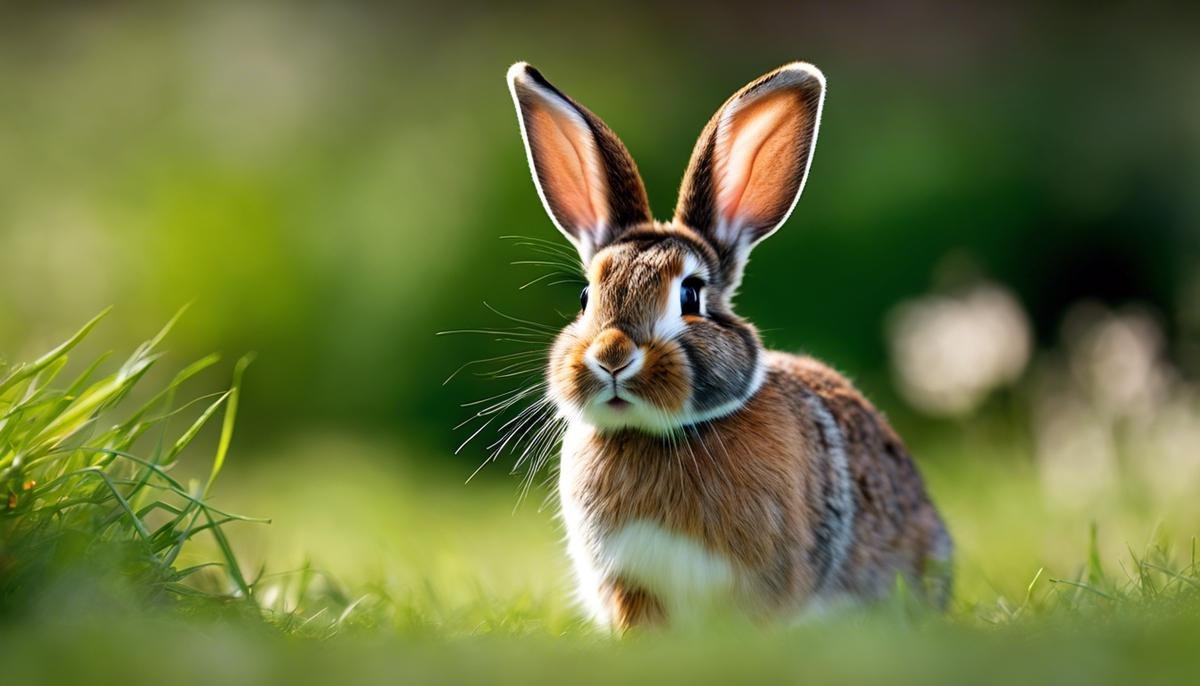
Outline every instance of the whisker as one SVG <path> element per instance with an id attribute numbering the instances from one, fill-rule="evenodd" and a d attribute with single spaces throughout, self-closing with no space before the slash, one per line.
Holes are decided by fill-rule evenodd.
<path id="1" fill-rule="evenodd" d="M 527 389 L 527 387 L 519 387 L 483 399 L 460 404 L 463 408 L 475 406 L 492 401 L 496 399 L 513 395 Z"/>
<path id="2" fill-rule="evenodd" d="M 444 380 L 442 385 L 445 386 L 461 372 L 466 368 L 480 364 L 491 362 L 503 361 L 509 359 L 514 359 L 527 356 L 540 355 L 544 352 L 540 350 L 534 350 L 530 351 L 522 351 L 475 360 L 467 362 L 460 366 L 449 376 Z"/>
<path id="3" fill-rule="evenodd" d="M 506 319 L 526 326 L 534 330 L 548 331 L 552 334 L 558 334 L 558 328 L 509 315 L 502 312 L 485 301 L 484 306 L 494 313 Z"/>
<path id="4" fill-rule="evenodd" d="M 545 266 L 556 267 L 561 266 L 561 263 L 548 260 L 518 260 L 509 263 L 515 265 L 540 266 Z"/>
<path id="5" fill-rule="evenodd" d="M 547 401 L 543 400 L 530 405 L 513 418 L 496 430 L 503 433 L 501 438 L 489 445 L 488 450 L 494 450 L 493 459 L 501 453 L 506 445 L 515 435 L 517 440 L 515 445 L 519 445 L 524 436 L 534 427 L 538 425 L 539 419 L 548 410 Z M 504 431 L 507 427 L 520 420 L 510 431 Z"/>
<path id="6" fill-rule="evenodd" d="M 518 288 L 518 290 L 523 290 L 539 282 L 552 277 L 559 276 L 562 272 L 555 270 L 546 273 L 526 283 Z"/>
<path id="7" fill-rule="evenodd" d="M 545 382 L 526 389 L 511 398 L 486 409 L 479 411 L 484 415 L 495 414 L 509 408 L 514 404 L 527 397 L 531 394 L 540 391 Z"/>
<path id="8" fill-rule="evenodd" d="M 515 245 L 530 248 L 533 252 L 547 257 L 558 264 L 567 268 L 572 272 L 579 273 L 582 271 L 582 265 L 577 254 L 546 245 L 541 245 L 533 243 L 523 242 Z"/>
<path id="9" fill-rule="evenodd" d="M 511 329 L 494 330 L 490 329 L 464 329 L 440 331 L 435 334 L 436 336 L 469 334 L 518 337 L 523 336 L 542 341 L 546 340 L 546 333 L 531 329 L 521 331 L 522 327 L 515 327 Z"/>
<path id="10" fill-rule="evenodd" d="M 516 394 L 505 400 L 480 410 L 470 417 L 469 417 L 454 428 L 456 430 L 465 426 L 475 419 L 492 416 L 492 415 L 503 416 L 503 412 L 525 398 L 533 389 L 526 389 L 525 392 Z"/>
<path id="11" fill-rule="evenodd" d="M 503 448 L 503 446 L 496 451 L 488 453 L 478 466 L 467 479 L 466 482 L 468 483 L 489 463 L 495 462 Z"/>
<path id="12" fill-rule="evenodd" d="M 438 335 L 464 334 L 486 336 L 497 342 L 518 344 L 528 348 L 468 362 L 456 369 L 443 383 L 461 377 L 468 369 L 473 377 L 495 380 L 518 379 L 520 386 L 461 406 L 475 410 L 474 414 L 454 428 L 459 429 L 470 427 L 472 434 L 458 447 L 457 453 L 486 430 L 494 431 L 494 438 L 483 448 L 487 455 L 468 477 L 468 483 L 487 465 L 507 454 L 513 456 L 513 473 L 523 471 L 518 502 L 522 502 L 549 464 L 567 426 L 566 420 L 558 414 L 556 404 L 547 394 L 549 383 L 542 375 L 554 340 L 561 335 L 570 341 L 570 334 L 560 331 L 561 326 L 542 323 L 508 314 L 485 301 L 483 305 L 491 313 L 505 320 L 505 325 L 464 328 L 438 332 Z M 583 266 L 574 250 L 557 241 L 525 236 L 502 236 L 532 253 L 532 258 L 517 260 L 511 264 L 544 268 L 548 270 L 521 285 L 517 290 L 527 290 L 535 285 L 577 283 L 582 282 Z"/>
<path id="13" fill-rule="evenodd" d="M 727 447 L 722 439 L 719 431 L 714 430 L 710 432 L 714 437 L 717 441 L 721 447 L 722 455 L 726 460 L 729 458 L 730 454 Z"/>
<path id="14" fill-rule="evenodd" d="M 688 427 L 683 427 L 684 433 L 683 442 L 687 449 L 692 461 L 695 472 L 698 476 L 701 472 L 700 465 L 692 448 L 690 439 L 688 440 L 686 431 Z"/>
<path id="15" fill-rule="evenodd" d="M 499 237 L 503 240 L 510 240 L 517 241 L 514 245 L 533 247 L 538 247 L 558 253 L 572 260 L 578 261 L 578 256 L 572 248 L 565 246 L 560 240 L 550 240 L 538 237 L 514 235 L 506 235 Z"/>
<path id="16" fill-rule="evenodd" d="M 518 457 L 513 468 L 513 474 L 528 460 L 531 453 L 535 456 L 541 451 L 540 446 L 546 435 L 548 430 L 552 430 L 553 423 L 548 417 L 542 424 L 522 453 Z"/>
<path id="17" fill-rule="evenodd" d="M 518 369 L 503 373 L 497 372 L 484 372 L 476 373 L 475 376 L 496 380 L 501 379 L 520 377 L 535 374 L 543 369 L 543 365 L 540 364 L 535 366 Z"/>
<path id="18" fill-rule="evenodd" d="M 522 464 L 527 460 L 526 453 L 531 454 L 531 465 L 535 473 L 543 459 L 543 454 L 550 449 L 560 433 L 560 429 L 566 428 L 558 414 L 553 412 L 544 421 L 541 429 L 534 437 L 527 449 L 517 461 Z"/>
<path id="19" fill-rule="evenodd" d="M 533 411 L 549 401 L 543 397 L 533 401 L 527 406 L 522 409 L 514 416 L 497 428 L 497 433 L 504 434 L 509 427 L 522 419 L 522 417 Z M 493 446 L 487 446 L 490 448 Z"/>
<path id="20" fill-rule="evenodd" d="M 513 234 L 499 236 L 503 240 L 512 240 L 543 244 L 565 250 L 569 249 L 562 244 L 561 240 L 553 240 L 537 236 L 529 236 Z"/>
<path id="21" fill-rule="evenodd" d="M 546 338 L 539 341 L 535 341 L 527 339 L 512 339 L 500 337 L 493 340 L 499 342 L 505 342 L 526 344 L 530 343 L 539 342 L 545 344 L 545 350 L 549 350 L 549 342 Z"/>
<path id="22" fill-rule="evenodd" d="M 542 370 L 544 366 L 543 361 L 537 360 L 536 363 L 529 361 L 523 361 L 510 364 L 502 368 L 490 371 L 477 372 L 473 375 L 480 377 L 495 379 L 508 378 L 538 372 Z"/>
<path id="23" fill-rule="evenodd" d="M 548 466 L 544 469 L 545 477 L 539 485 L 546 489 L 546 495 L 542 500 L 538 508 L 538 513 L 543 511 L 549 506 L 556 502 L 557 490 L 553 487 L 560 475 L 560 467 L 557 463 L 553 463 L 547 460 Z M 567 426 L 567 421 L 560 417 L 555 419 L 559 424 L 559 429 L 557 433 L 558 439 L 555 443 L 555 446 L 560 446 L 562 438 L 565 433 Z"/>
<path id="24" fill-rule="evenodd" d="M 535 457 L 531 464 L 525 478 L 522 479 L 522 487 L 517 506 L 525 500 L 537 475 L 545 465 L 560 440 L 566 425 L 559 418 L 555 417 L 546 423 L 534 441 L 540 441 L 540 446 L 535 453 Z"/>
<path id="25" fill-rule="evenodd" d="M 485 422 L 472 433 L 455 451 L 456 455 L 472 440 L 490 424 L 497 418 L 493 417 Z"/>

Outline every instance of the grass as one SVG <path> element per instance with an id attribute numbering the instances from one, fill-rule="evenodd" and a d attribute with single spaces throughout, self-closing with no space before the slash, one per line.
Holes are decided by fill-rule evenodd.
<path id="1" fill-rule="evenodd" d="M 140 346 L 110 374 L 97 373 L 108 356 L 101 356 L 59 390 L 55 384 L 68 365 L 71 352 L 108 313 L 102 313 L 57 347 L 31 363 L 0 367 L 0 485 L 6 497 L 0 523 L 0 609 L 6 616 L 30 608 L 48 590 L 83 579 L 130 584 L 146 602 L 207 596 L 186 582 L 200 571 L 220 568 L 220 580 L 244 598 L 251 591 L 222 527 L 231 522 L 248 519 L 213 506 L 208 497 L 228 452 L 233 431 L 241 375 L 248 360 L 238 362 L 230 389 L 176 405 L 176 393 L 188 380 L 217 362 L 216 356 L 207 356 L 181 369 L 164 386 L 137 404 L 130 401 L 140 383 L 162 357 L 157 348 L 176 320 Z M 185 485 L 170 474 L 196 436 L 223 407 L 224 420 L 207 479 Z M 176 564 L 183 547 L 201 534 L 210 535 L 222 553 L 218 559 L 186 568 Z M 182 431 L 170 433 L 171 420 L 195 415 Z M 147 442 L 154 445 L 143 457 L 131 452 Z M 98 575 L 85 574 L 89 567 L 103 572 Z"/>
<path id="2" fill-rule="evenodd" d="M 932 615 L 910 600 L 901 587 L 888 603 L 786 626 L 760 627 L 737 621 L 615 638 L 589 628 L 569 602 L 568 573 L 552 508 L 538 507 L 548 492 L 536 493 L 514 509 L 521 486 L 487 471 L 465 486 L 463 470 L 439 464 L 440 454 L 385 438 L 302 432 L 248 460 L 228 461 L 244 361 L 237 363 L 228 389 L 180 402 L 190 380 L 218 362 L 208 356 L 171 375 L 153 374 L 166 328 L 106 374 L 102 358 L 63 382 L 68 357 L 100 318 L 37 362 L 0 369 L 0 465 L 5 502 L 0 516 L 0 666 L 12 683 L 172 681 L 176 683 L 299 681 L 494 683 L 669 681 L 724 683 L 732 681 L 938 682 L 1193 683 L 1200 666 L 1194 647 L 1200 632 L 1200 584 L 1194 507 L 1124 499 L 1087 511 L 1048 506 L 1015 446 L 931 444 L 918 448 L 931 486 L 959 542 L 957 599 L 947 615 Z M 233 512 L 270 513 L 270 525 Z"/>

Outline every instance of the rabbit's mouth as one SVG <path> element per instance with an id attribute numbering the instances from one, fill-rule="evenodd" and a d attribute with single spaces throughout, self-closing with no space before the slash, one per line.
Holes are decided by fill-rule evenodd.
<path id="1" fill-rule="evenodd" d="M 612 409 L 620 411 L 625 409 L 632 405 L 630 401 L 619 396 L 615 396 L 605 402 L 605 405 Z"/>

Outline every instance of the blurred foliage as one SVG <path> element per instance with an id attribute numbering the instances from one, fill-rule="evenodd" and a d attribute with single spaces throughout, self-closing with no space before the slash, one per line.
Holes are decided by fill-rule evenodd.
<path id="1" fill-rule="evenodd" d="M 576 300 L 571 286 L 516 289 L 534 275 L 507 263 L 526 256 L 499 235 L 555 236 L 532 188 L 502 75 L 508 63 L 525 58 L 607 120 L 637 157 L 659 216 L 667 216 L 690 148 L 707 117 L 729 93 L 759 73 L 793 58 L 817 62 L 829 76 L 830 90 L 812 176 L 790 225 L 757 250 L 739 303 L 773 346 L 811 351 L 843 368 L 904 422 L 886 377 L 883 316 L 895 303 L 931 287 L 984 275 L 1010 286 L 1030 313 L 1039 340 L 1053 341 L 1065 309 L 1080 297 L 1147 302 L 1163 314 L 1174 351 L 1188 349 L 1178 336 L 1197 321 L 1189 278 L 1196 271 L 1200 215 L 1194 191 L 1200 181 L 1200 56 L 1194 7 L 1094 8 L 1085 14 L 1038 2 L 989 8 L 937 2 L 914 8 L 788 4 L 460 5 L 217 2 L 198 4 L 16 4 L 0 14 L 0 349 L 13 357 L 40 348 L 99 308 L 118 302 L 113 332 L 143 330 L 188 300 L 197 302 L 176 346 L 184 353 L 258 351 L 261 362 L 245 400 L 253 435 L 266 436 L 297 422 L 385 429 L 442 448 L 452 446 L 457 402 L 495 392 L 486 382 L 466 376 L 449 389 L 439 383 L 457 364 L 495 351 L 487 341 L 436 339 L 435 331 L 492 322 L 482 299 L 523 317 L 554 323 Z"/>

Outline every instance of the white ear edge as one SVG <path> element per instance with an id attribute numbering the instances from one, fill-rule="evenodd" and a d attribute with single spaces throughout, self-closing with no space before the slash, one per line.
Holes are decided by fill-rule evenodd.
<path id="1" fill-rule="evenodd" d="M 516 112 L 522 138 L 526 151 L 527 161 L 536 190 L 546 212 L 555 226 L 577 249 L 586 265 L 608 229 L 606 221 L 599 226 L 591 227 L 591 231 L 582 231 L 577 238 L 560 222 L 552 207 L 537 171 L 534 151 L 527 130 L 524 111 L 518 93 L 519 87 L 538 97 L 544 103 L 564 115 L 575 125 L 590 133 L 586 138 L 588 149 L 582 152 L 587 166 L 586 172 L 593 177 L 593 182 L 605 183 L 595 144 L 586 121 L 576 108 L 557 93 L 544 87 L 528 75 L 528 70 L 532 68 L 527 62 L 519 61 L 509 67 L 506 76 Z M 604 207 L 595 208 L 602 216 L 608 209 Z"/>
<path id="2" fill-rule="evenodd" d="M 804 83 L 809 80 L 816 80 L 820 86 L 811 139 L 800 182 L 787 210 L 773 227 L 747 247 L 751 247 L 771 236 L 784 225 L 794 210 L 805 187 L 817 143 L 826 91 L 826 78 L 820 69 L 808 62 L 792 62 L 776 70 L 772 79 L 761 87 L 744 94 L 742 98 L 730 103 L 722 114 L 716 134 L 719 141 L 728 138 L 728 130 L 733 116 L 745 106 L 756 101 L 762 96 L 775 92 L 779 89 Z M 743 227 L 728 223 L 722 220 L 716 228 L 717 239 L 731 245 L 736 241 Z"/>

